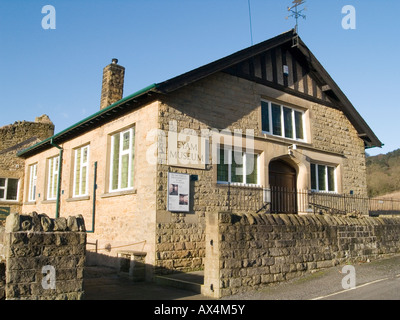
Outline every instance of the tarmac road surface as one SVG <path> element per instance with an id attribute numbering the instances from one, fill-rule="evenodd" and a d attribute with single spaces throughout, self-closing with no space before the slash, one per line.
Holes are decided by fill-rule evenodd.
<path id="1" fill-rule="evenodd" d="M 357 286 L 352 289 L 348 289 L 314 299 L 315 300 L 400 300 L 400 274 L 394 278 L 386 278 L 380 279 L 373 281 Z"/>
<path id="2" fill-rule="evenodd" d="M 400 255 L 394 257 L 374 260 L 368 263 L 354 263 L 355 288 L 345 290 L 342 285 L 342 281 L 349 273 L 343 273 L 343 265 L 338 266 L 311 273 L 299 278 L 269 286 L 262 289 L 226 297 L 220 300 L 227 302 L 231 300 L 370 300 L 400 300 Z M 210 300 L 205 296 L 180 289 L 162 286 L 152 283 L 136 283 L 111 274 L 107 276 L 89 278 L 84 280 L 85 300 Z"/>
<path id="3" fill-rule="evenodd" d="M 242 300 L 400 300 L 400 256 L 393 256 L 395 257 L 374 260 L 368 263 L 354 263 L 355 284 L 354 288 L 344 289 L 342 283 L 343 279 L 350 274 L 342 272 L 344 265 L 341 265 L 312 273 L 299 278 L 278 284 L 269 286 L 260 290 L 231 296 L 225 299 Z"/>

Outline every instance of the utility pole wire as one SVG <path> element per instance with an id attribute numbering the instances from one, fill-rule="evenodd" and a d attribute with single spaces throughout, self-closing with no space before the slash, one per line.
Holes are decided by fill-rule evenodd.
<path id="1" fill-rule="evenodd" d="M 249 16 L 250 28 L 251 44 L 252 46 L 253 44 L 253 39 L 252 28 L 252 24 L 251 9 L 250 0 L 248 0 L 248 6 Z"/>

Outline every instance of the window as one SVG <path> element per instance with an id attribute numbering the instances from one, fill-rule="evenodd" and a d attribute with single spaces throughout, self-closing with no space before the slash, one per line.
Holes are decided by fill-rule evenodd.
<path id="1" fill-rule="evenodd" d="M 7 178 L 0 178 L 0 200 L 5 201 L 14 201 L 18 200 L 18 193 L 19 179 Z"/>
<path id="2" fill-rule="evenodd" d="M 48 159 L 48 174 L 47 195 L 47 200 L 56 200 L 57 196 L 58 175 L 59 161 L 59 157 L 57 156 L 52 158 Z"/>
<path id="3" fill-rule="evenodd" d="M 259 185 L 258 172 L 258 156 L 257 154 L 234 151 L 233 150 L 220 148 L 219 152 L 219 156 L 217 168 L 217 179 L 218 183 L 234 183 L 250 185 Z"/>
<path id="4" fill-rule="evenodd" d="M 311 163 L 311 189 L 315 191 L 336 192 L 335 167 L 317 164 Z"/>
<path id="5" fill-rule="evenodd" d="M 35 201 L 36 199 L 36 193 L 37 175 L 37 164 L 34 164 L 29 166 L 29 186 L 28 197 L 28 201 Z"/>
<path id="6" fill-rule="evenodd" d="M 82 147 L 75 150 L 74 167 L 73 191 L 73 197 L 84 196 L 88 195 L 88 177 L 89 149 L 89 145 Z"/>
<path id="7" fill-rule="evenodd" d="M 110 191 L 119 191 L 131 189 L 133 188 L 134 162 L 134 153 L 135 135 L 135 131 L 133 127 L 129 129 L 112 135 L 111 140 L 111 152 L 110 183 Z"/>
<path id="8" fill-rule="evenodd" d="M 272 102 L 262 101 L 261 104 L 261 111 L 262 131 L 265 133 L 286 138 L 297 140 L 305 140 L 304 129 L 304 124 L 303 126 L 304 118 L 304 112 L 302 111 L 291 108 L 273 103 Z"/>

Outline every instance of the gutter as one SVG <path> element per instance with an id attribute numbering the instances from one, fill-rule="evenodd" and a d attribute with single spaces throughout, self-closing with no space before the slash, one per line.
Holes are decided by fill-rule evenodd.
<path id="1" fill-rule="evenodd" d="M 58 149 L 59 149 L 59 160 L 58 173 L 57 190 L 56 207 L 56 211 L 55 218 L 59 218 L 60 200 L 60 196 L 61 178 L 63 154 L 63 148 L 53 142 L 53 138 L 50 139 L 50 144 Z"/>

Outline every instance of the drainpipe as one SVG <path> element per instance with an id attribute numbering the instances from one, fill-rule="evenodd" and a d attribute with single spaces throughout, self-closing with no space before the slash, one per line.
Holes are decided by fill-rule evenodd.
<path id="1" fill-rule="evenodd" d="M 51 138 L 50 143 L 50 144 L 58 149 L 59 149 L 59 164 L 58 173 L 57 190 L 56 209 L 56 213 L 55 217 L 58 218 L 59 218 L 60 197 L 61 178 L 61 173 L 63 154 L 63 148 L 53 142 L 53 138 Z"/>
<path id="2" fill-rule="evenodd" d="M 94 233 L 95 224 L 95 220 L 96 200 L 97 179 L 97 162 L 98 161 L 94 162 L 94 175 L 93 192 L 92 211 L 92 228 L 93 229 L 85 231 L 88 233 Z"/>

